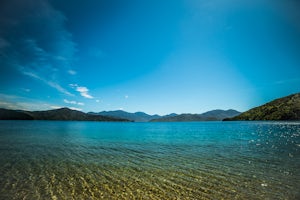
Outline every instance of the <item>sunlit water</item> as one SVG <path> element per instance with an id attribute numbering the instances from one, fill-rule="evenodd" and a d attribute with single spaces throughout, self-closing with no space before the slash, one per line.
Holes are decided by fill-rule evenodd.
<path id="1" fill-rule="evenodd" d="M 300 122 L 210 122 L 188 123 L 120 123 L 74 122 L 30 121 L 0 121 L 0 199 L 273 199 L 300 199 Z"/>

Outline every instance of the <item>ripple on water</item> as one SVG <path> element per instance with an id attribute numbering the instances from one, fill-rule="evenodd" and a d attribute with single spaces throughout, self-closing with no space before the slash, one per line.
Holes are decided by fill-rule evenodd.
<path id="1" fill-rule="evenodd" d="M 104 141 L 96 137 L 80 136 L 75 140 L 68 138 L 56 140 L 37 134 L 37 141 L 32 136 L 30 141 L 22 138 L 22 142 L 16 135 L 18 143 L 10 143 L 5 140 L 6 135 L 0 130 L 1 153 L 0 162 L 0 199 L 296 199 L 299 195 L 299 147 L 295 145 L 291 146 L 286 144 L 296 144 L 300 142 L 297 133 L 300 129 L 299 125 L 291 125 L 283 124 L 284 128 L 279 128 L 273 124 L 243 124 L 242 132 L 237 132 L 241 129 L 231 124 L 229 130 L 219 124 L 221 132 L 214 130 L 211 124 L 206 125 L 194 123 L 188 126 L 191 135 L 200 141 L 185 142 L 184 137 L 181 141 L 176 134 L 177 142 L 143 141 L 145 140 L 130 141 L 108 140 Z M 212 134 L 211 138 L 200 136 L 203 132 L 196 131 L 205 129 L 205 134 Z M 151 138 L 155 138 L 156 131 L 149 133 Z M 228 139 L 224 131 L 228 134 L 235 134 Z M 167 130 L 172 133 L 172 126 Z M 275 138 L 271 135 L 284 136 Z M 215 139 L 222 136 L 223 140 Z M 139 128 L 140 133 L 145 129 Z M 123 136 L 129 133 L 122 132 Z M 261 145 L 257 146 L 258 141 Z"/>

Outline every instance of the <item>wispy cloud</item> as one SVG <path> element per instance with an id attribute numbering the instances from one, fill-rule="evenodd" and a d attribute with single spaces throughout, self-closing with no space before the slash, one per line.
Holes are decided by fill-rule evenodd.
<path id="1" fill-rule="evenodd" d="M 13 109 L 19 109 L 17 105 L 13 103 L 9 102 L 1 101 L 0 99 L 0 108 Z"/>
<path id="2" fill-rule="evenodd" d="M 82 111 L 82 109 L 81 108 L 73 107 L 67 107 L 72 110 Z"/>
<path id="3" fill-rule="evenodd" d="M 74 88 L 78 87 L 78 84 L 69 84 L 70 87 L 74 89 Z"/>
<path id="4" fill-rule="evenodd" d="M 74 96 L 74 95 L 67 91 L 67 90 L 63 88 L 57 83 L 50 81 L 46 81 L 47 84 L 52 87 L 56 89 L 60 92 L 70 96 Z"/>
<path id="5" fill-rule="evenodd" d="M 53 81 L 49 81 L 32 72 L 24 71 L 22 71 L 23 74 L 30 77 L 34 78 L 43 82 L 49 86 L 64 94 L 71 96 L 75 96 L 72 94 L 57 83 Z"/>
<path id="6" fill-rule="evenodd" d="M 16 55 L 21 56 L 17 58 L 21 65 L 27 65 L 33 62 L 44 63 L 50 62 L 52 66 L 60 66 L 69 68 L 76 50 L 75 45 L 70 34 L 65 27 L 66 18 L 63 13 L 56 9 L 46 0 L 22 0 L 21 2 L 18 0 L 10 0 L 2 9 L 8 11 L 3 13 L 2 18 L 4 22 L 8 22 L 6 25 L 13 28 L 4 29 L 1 33 L 5 36 L 4 39 L 8 41 L 11 45 L 15 47 L 14 50 L 18 53 L 26 53 L 27 59 L 21 59 L 25 55 L 19 54 Z M 5 13 L 10 13 L 9 15 L 5 15 Z M 11 35 L 7 35 L 8 32 Z M 15 48 L 19 47 L 19 49 Z"/>
<path id="7" fill-rule="evenodd" d="M 71 75 L 76 75 L 78 73 L 76 71 L 72 70 L 68 70 L 68 73 Z"/>
<path id="8" fill-rule="evenodd" d="M 69 86 L 76 90 L 76 91 L 80 93 L 80 95 L 84 97 L 89 99 L 93 99 L 94 97 L 88 93 L 89 91 L 89 89 L 88 88 L 83 86 L 79 86 L 78 84 L 69 84 Z"/>
<path id="9" fill-rule="evenodd" d="M 0 101 L 0 107 L 7 108 L 7 109 L 20 110 L 30 110 L 34 111 L 41 110 L 46 110 L 50 108 L 50 106 L 43 103 L 37 102 L 26 102 L 20 101 L 12 102 L 4 101 Z"/>
<path id="10" fill-rule="evenodd" d="M 73 110 L 82 111 L 82 110 L 83 109 L 72 106 L 69 107 L 69 106 L 54 105 L 50 103 L 24 97 L 21 96 L 11 95 L 0 93 L 0 108 L 3 108 L 17 110 L 23 110 L 36 111 L 53 109 L 57 109 L 65 107 L 67 107 Z M 73 102 L 70 104 L 74 104 L 75 105 L 73 101 L 70 101 L 66 100 L 66 102 Z M 76 105 L 81 105 L 81 103 L 80 102 L 76 102 Z"/>
<path id="11" fill-rule="evenodd" d="M 63 101 L 68 104 L 78 105 L 83 106 L 84 104 L 85 103 L 74 101 L 70 101 L 66 99 L 63 100 Z"/>
<path id="12" fill-rule="evenodd" d="M 50 106 L 51 109 L 57 109 L 64 108 L 62 106 Z"/>
<path id="13" fill-rule="evenodd" d="M 0 93 L 0 107 L 9 109 L 22 110 L 30 110 L 34 111 L 39 110 L 45 110 L 52 109 L 54 105 L 49 104 L 49 103 L 33 99 L 15 95 L 12 95 Z"/>
<path id="14" fill-rule="evenodd" d="M 13 78 L 18 76 L 15 71 L 18 71 L 26 75 L 39 80 L 56 89 L 60 92 L 65 94 L 70 95 L 68 91 L 59 85 L 59 80 L 64 80 L 66 72 L 72 75 L 76 73 L 71 67 L 76 49 L 76 44 L 73 42 L 71 33 L 69 33 L 65 27 L 66 18 L 63 13 L 52 6 L 50 1 L 46 0 L 10 0 L 0 4 L 0 12 L 0 45 L 1 67 L 8 69 L 13 68 L 16 73 L 9 75 Z M 0 77 L 5 74 L 0 74 Z"/>
<path id="15" fill-rule="evenodd" d="M 63 100 L 65 103 L 72 104 L 77 104 L 77 102 L 75 101 L 70 101 L 65 99 Z"/>

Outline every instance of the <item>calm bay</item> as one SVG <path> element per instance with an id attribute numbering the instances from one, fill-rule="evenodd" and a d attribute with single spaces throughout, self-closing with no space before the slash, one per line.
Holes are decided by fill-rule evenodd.
<path id="1" fill-rule="evenodd" d="M 0 199 L 177 199 L 300 199 L 300 122 L 220 122 L 142 123 L 96 122 L 57 121 L 0 121 Z"/>

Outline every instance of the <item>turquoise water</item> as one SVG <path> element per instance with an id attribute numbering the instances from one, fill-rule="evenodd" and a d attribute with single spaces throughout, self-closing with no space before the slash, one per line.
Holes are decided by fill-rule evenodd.
<path id="1" fill-rule="evenodd" d="M 0 121 L 0 199 L 273 199 L 300 199 L 300 122 L 206 122 L 174 123 L 117 123 L 37 121 Z"/>

